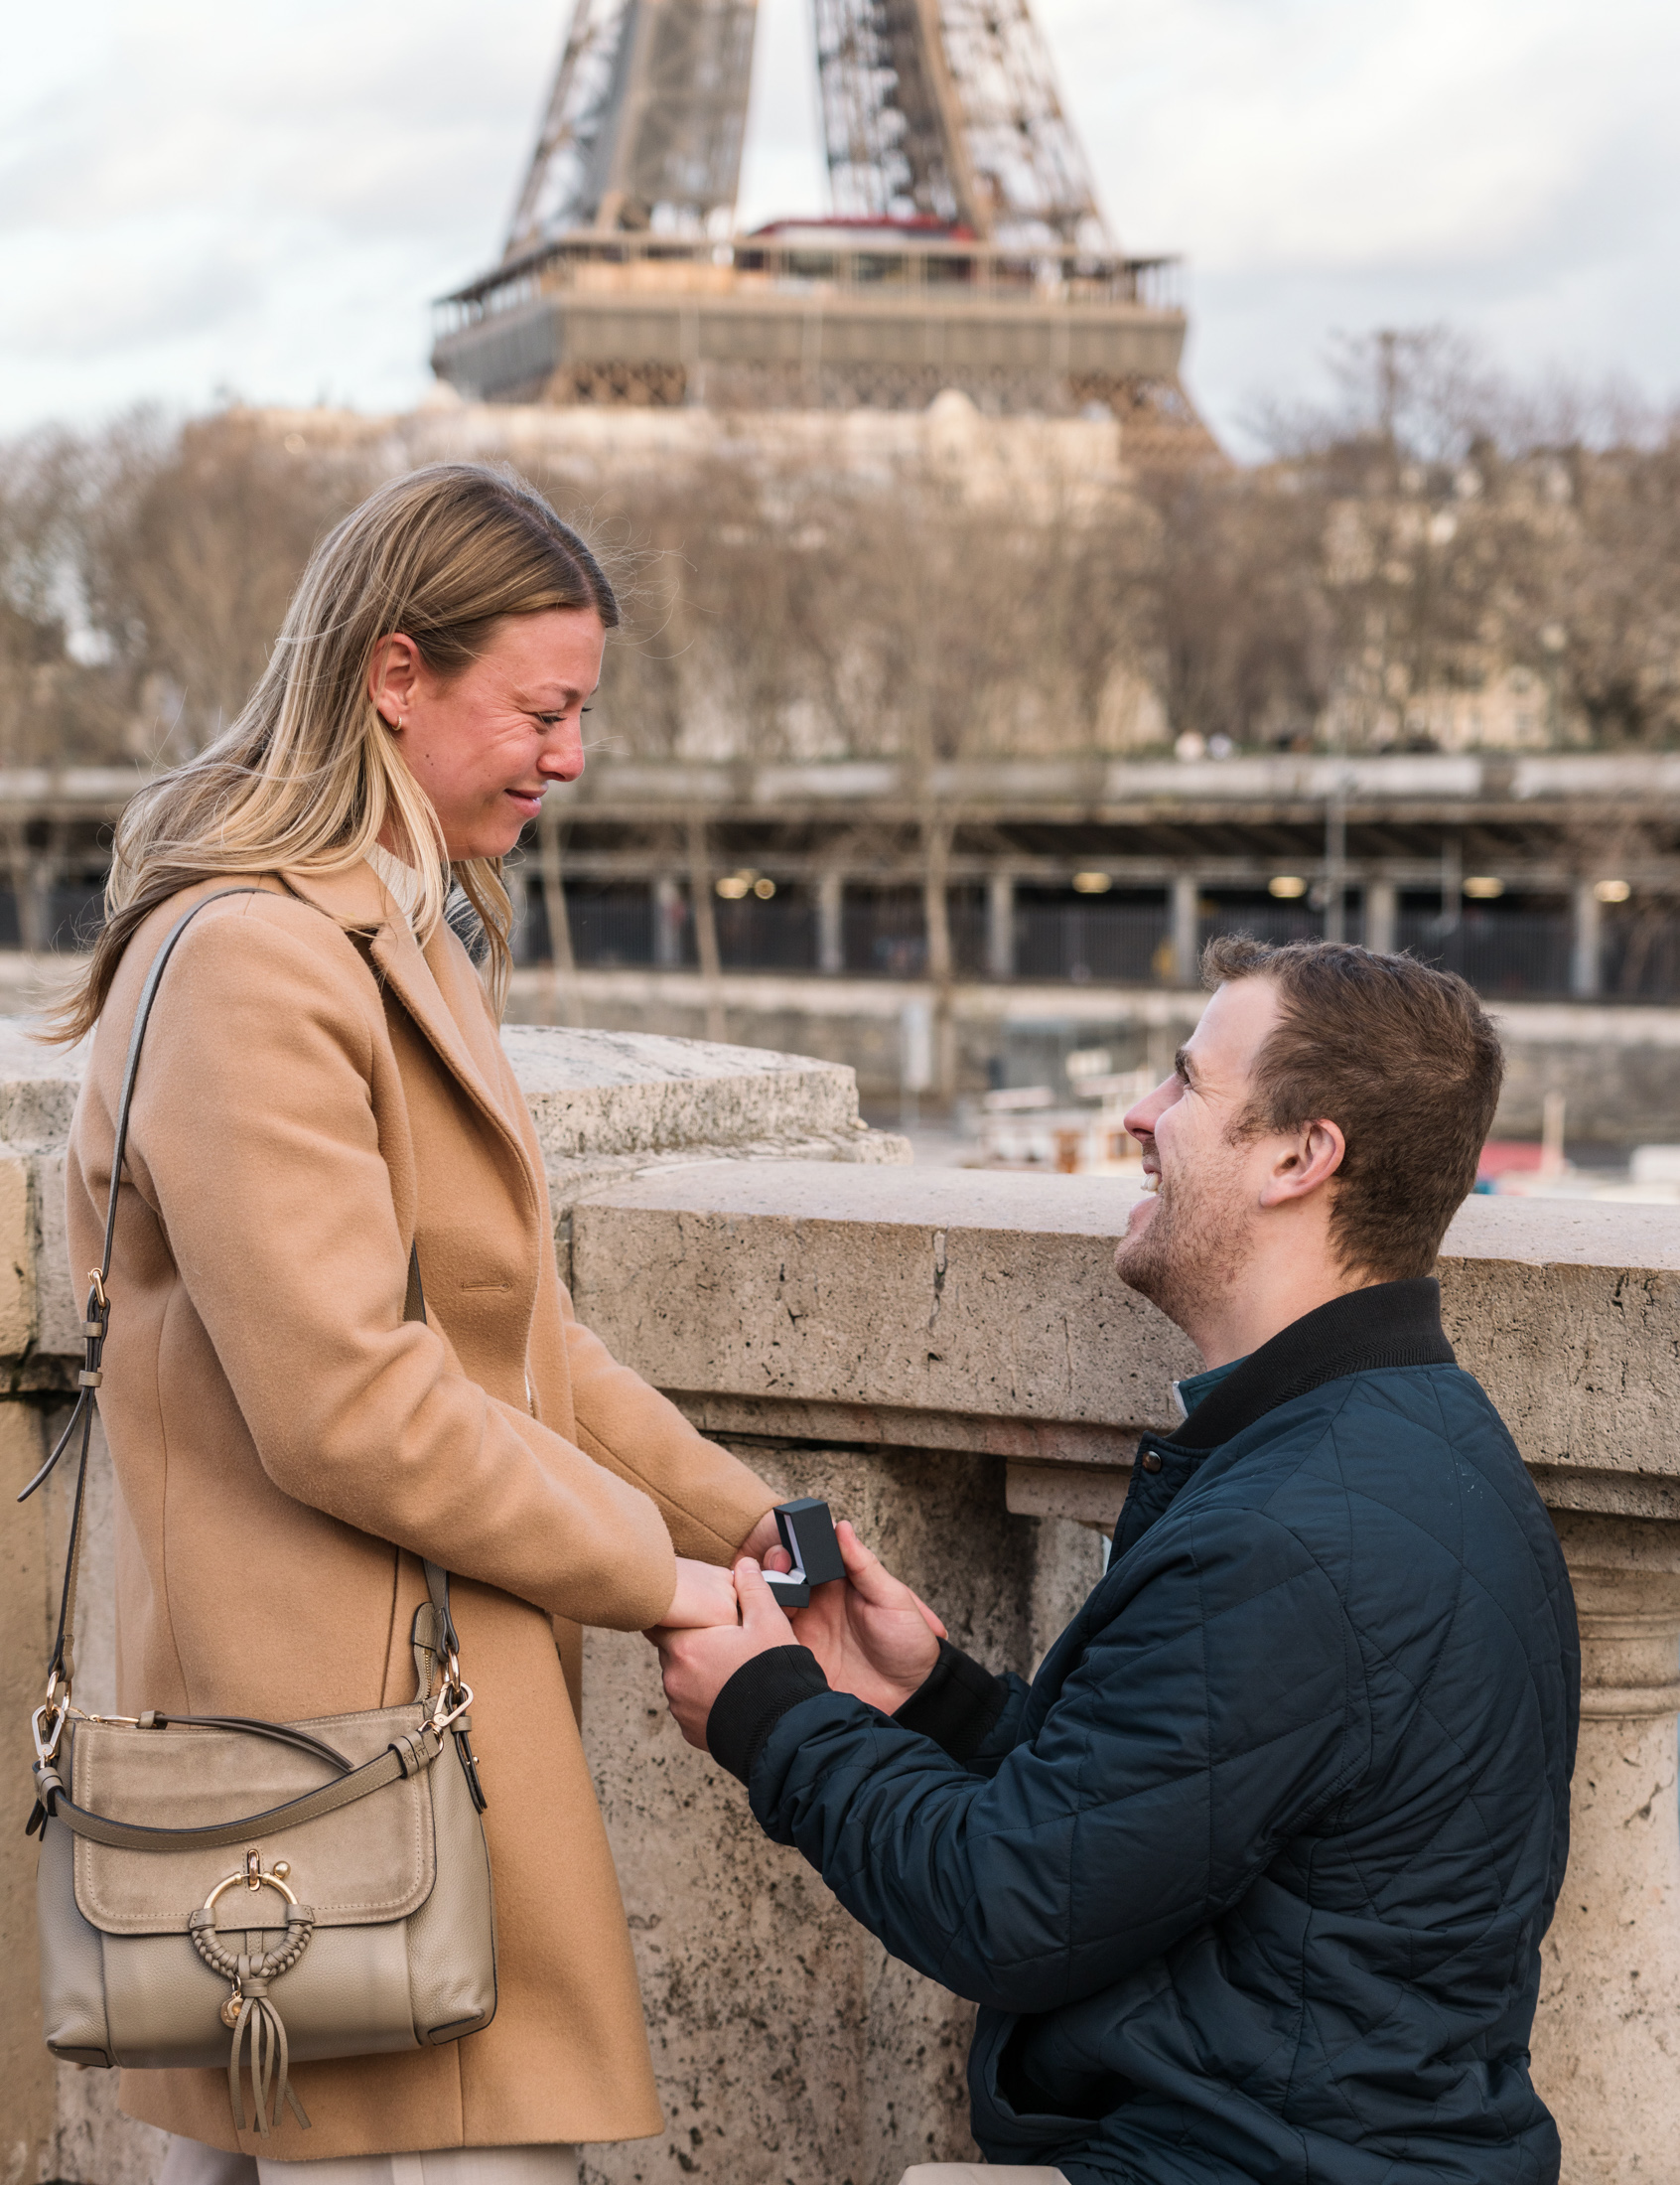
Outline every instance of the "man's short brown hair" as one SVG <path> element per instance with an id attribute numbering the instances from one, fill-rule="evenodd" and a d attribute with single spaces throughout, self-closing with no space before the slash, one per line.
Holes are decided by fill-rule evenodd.
<path id="1" fill-rule="evenodd" d="M 1319 1118 L 1336 1122 L 1345 1137 L 1345 1154 L 1334 1184 L 1330 1236 L 1345 1266 L 1384 1281 L 1429 1274 L 1452 1217 L 1474 1184 L 1481 1149 L 1492 1123 L 1504 1071 L 1497 1035 L 1473 991 L 1462 978 L 1400 954 L 1379 954 L 1348 944 L 1322 942 L 1270 947 L 1241 935 L 1211 941 L 1201 958 L 1206 986 L 1260 975 L 1277 987 L 1281 1014 L 1254 1067 L 1249 1105 L 1239 1129 L 1292 1132 Z"/>

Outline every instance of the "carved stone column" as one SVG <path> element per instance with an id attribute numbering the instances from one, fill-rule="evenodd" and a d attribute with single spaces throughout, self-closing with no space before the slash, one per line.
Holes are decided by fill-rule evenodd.
<path id="1" fill-rule="evenodd" d="M 1680 1710 L 1680 1525 L 1570 1512 L 1554 1514 L 1574 1583 L 1583 1641 L 1583 1719 L 1572 1797 L 1570 1861 L 1553 1928 L 1544 1945 L 1542 1987 L 1533 2045 L 1534 2082 L 1557 2117 L 1563 2144 L 1562 2185 L 1675 2185 L 1680 2179 L 1680 1813 L 1677 1809 L 1676 1715 Z"/>

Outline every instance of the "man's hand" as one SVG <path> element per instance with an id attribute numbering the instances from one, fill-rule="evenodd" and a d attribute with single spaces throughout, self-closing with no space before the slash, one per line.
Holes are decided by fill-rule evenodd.
<path id="1" fill-rule="evenodd" d="M 672 1601 L 661 1622 L 661 1629 L 693 1629 L 737 1624 L 738 1604 L 733 1574 L 725 1568 L 679 1556 L 676 1561 L 677 1580 Z"/>
<path id="2" fill-rule="evenodd" d="M 946 1635 L 943 1624 L 860 1542 L 849 1520 L 836 1526 L 836 1536 L 849 1576 L 814 1588 L 809 1605 L 793 1613 L 792 1632 L 815 1656 L 833 1688 L 846 1690 L 891 1715 L 923 1683 L 938 1660 L 938 1640 Z"/>
<path id="3" fill-rule="evenodd" d="M 758 1562 L 744 1557 L 736 1566 L 733 1580 L 743 1619 L 737 1627 L 685 1631 L 659 1630 L 648 1634 L 659 1652 L 663 1686 L 668 1703 L 687 1743 L 706 1749 L 706 1729 L 712 1707 L 724 1685 L 745 1663 L 770 1650 L 799 1644 L 791 1626 L 770 1591 Z"/>

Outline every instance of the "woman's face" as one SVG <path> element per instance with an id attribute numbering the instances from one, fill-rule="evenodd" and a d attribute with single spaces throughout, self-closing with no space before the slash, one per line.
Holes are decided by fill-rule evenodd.
<path id="1" fill-rule="evenodd" d="M 506 618 L 477 661 L 448 681 L 427 668 L 412 641 L 399 634 L 381 641 L 369 672 L 369 694 L 413 775 L 436 808 L 451 861 L 499 857 L 511 851 L 551 783 L 576 781 L 585 769 L 580 717 L 600 678 L 605 641 L 604 625 L 593 609 L 557 610 Z"/>

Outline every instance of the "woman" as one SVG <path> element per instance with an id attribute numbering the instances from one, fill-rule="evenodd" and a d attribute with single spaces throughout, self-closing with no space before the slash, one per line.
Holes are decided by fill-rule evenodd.
<path id="1" fill-rule="evenodd" d="M 621 1901 L 579 1737 L 581 1624 L 625 1630 L 736 1619 L 729 1560 L 773 1540 L 772 1493 L 580 1328 L 557 1276 L 543 1169 L 531 1120 L 496 1035 L 511 918 L 498 870 L 549 786 L 582 774 L 581 722 L 618 609 L 595 558 L 534 493 L 486 469 L 443 465 L 386 485 L 324 541 L 301 582 L 267 670 L 243 714 L 213 748 L 131 802 L 117 837 L 106 928 L 62 1032 L 97 1030 L 70 1143 L 70 1236 L 75 1273 L 97 1263 L 125 1049 L 148 964 L 184 908 L 221 888 L 256 886 L 206 908 L 181 939 L 149 1021 L 118 1219 L 101 1409 L 118 1483 L 118 1706 L 293 1721 L 408 1701 L 415 1681 L 409 1635 L 428 1557 L 452 1571 L 497 1906 L 499 2007 L 489 2029 L 435 2050 L 296 2066 L 292 2080 L 312 2125 L 237 2132 L 221 2072 L 126 2072 L 127 2113 L 174 2133 L 173 2175 L 237 2174 L 209 2153 L 257 2155 L 266 2178 L 301 2159 L 379 2185 L 398 2154 L 426 2152 L 425 2185 L 550 2185 L 575 2173 L 574 2142 L 640 2137 L 661 2128 Z M 477 911 L 490 946 L 484 981 L 442 915 L 452 872 Z M 422 1271 L 428 1322 L 404 1321 L 411 1243 Z"/>

